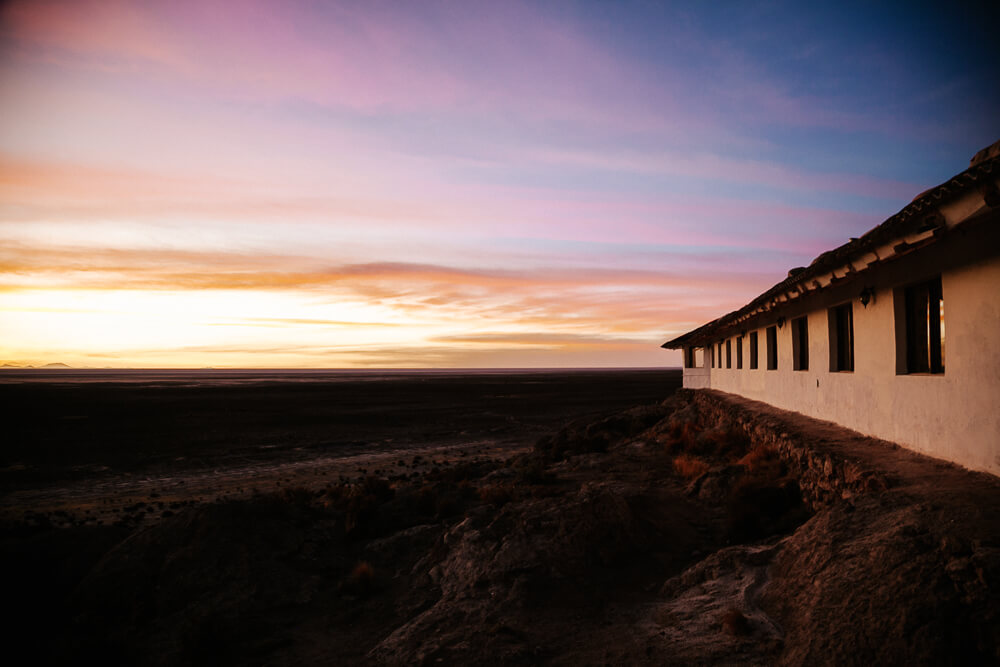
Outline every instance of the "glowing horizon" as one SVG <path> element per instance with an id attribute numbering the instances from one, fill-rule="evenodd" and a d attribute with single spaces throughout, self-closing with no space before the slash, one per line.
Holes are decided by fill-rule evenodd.
<path id="1" fill-rule="evenodd" d="M 680 354 L 659 349 L 661 342 L 738 307 L 810 259 L 883 221 L 918 193 L 960 171 L 975 151 L 997 139 L 1000 105 L 993 91 L 984 8 L 959 12 L 772 3 L 762 7 L 581 3 L 288 3 L 212 1 L 21 0 L 0 11 L 0 364 L 179 368 L 676 367 Z"/>

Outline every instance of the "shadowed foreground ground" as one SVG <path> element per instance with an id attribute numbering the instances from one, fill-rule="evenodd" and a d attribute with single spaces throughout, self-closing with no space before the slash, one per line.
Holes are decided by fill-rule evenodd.
<path id="1" fill-rule="evenodd" d="M 888 487 L 810 509 L 789 466 L 769 447 L 752 448 L 736 424 L 703 414 L 685 391 L 665 401 L 594 420 L 584 419 L 539 440 L 532 451 L 503 460 L 456 461 L 405 479 L 371 476 L 186 508 L 149 526 L 78 526 L 55 530 L 10 524 L 5 541 L 5 589 L 22 613 L 14 644 L 37 642 L 39 658 L 78 661 L 90 657 L 121 664 L 629 664 L 806 663 L 973 664 L 1000 660 L 997 585 L 1000 575 L 1000 487 L 996 480 L 886 447 L 865 449 L 824 423 L 774 411 L 772 419 L 789 419 L 788 428 L 831 440 L 862 459 L 869 450 Z"/>

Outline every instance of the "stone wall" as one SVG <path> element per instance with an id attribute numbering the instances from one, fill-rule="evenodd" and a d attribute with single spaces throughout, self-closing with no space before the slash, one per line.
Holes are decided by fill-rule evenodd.
<path id="1" fill-rule="evenodd" d="M 887 489 L 891 483 L 890 477 L 865 457 L 852 454 L 850 450 L 868 446 L 885 450 L 899 449 L 895 444 L 870 438 L 826 422 L 821 422 L 798 414 L 779 410 L 765 404 L 711 390 L 679 390 L 695 405 L 706 424 L 715 421 L 730 422 L 744 432 L 750 440 L 752 447 L 767 446 L 775 447 L 798 478 L 804 500 L 814 509 L 840 501 L 849 501 L 858 495 Z M 814 425 L 834 437 L 818 437 Z"/>

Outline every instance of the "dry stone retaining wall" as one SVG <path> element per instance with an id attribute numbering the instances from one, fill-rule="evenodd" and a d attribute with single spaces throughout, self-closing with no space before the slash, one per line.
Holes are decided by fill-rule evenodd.
<path id="1" fill-rule="evenodd" d="M 887 489 L 891 483 L 888 476 L 858 458 L 840 453 L 834 444 L 801 431 L 793 426 L 788 418 L 783 418 L 780 411 L 755 401 L 744 400 L 713 390 L 680 390 L 683 394 L 687 394 L 707 423 L 714 421 L 731 423 L 746 434 L 753 448 L 767 446 L 776 448 L 798 479 L 805 501 L 814 509 L 839 501 L 849 501 L 858 495 Z M 843 429 L 844 434 L 849 438 L 868 441 L 875 447 L 898 447 L 891 443 L 877 440 Z"/>

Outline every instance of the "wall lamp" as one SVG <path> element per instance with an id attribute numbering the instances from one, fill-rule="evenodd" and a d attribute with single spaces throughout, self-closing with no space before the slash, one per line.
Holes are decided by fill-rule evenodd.
<path id="1" fill-rule="evenodd" d="M 777 318 L 777 325 L 779 329 L 782 328 L 785 323 L 786 319 L 784 316 Z"/>
<path id="2" fill-rule="evenodd" d="M 866 287 L 860 292 L 859 299 L 862 305 L 866 308 L 870 302 L 874 300 L 874 291 L 872 287 Z"/>

